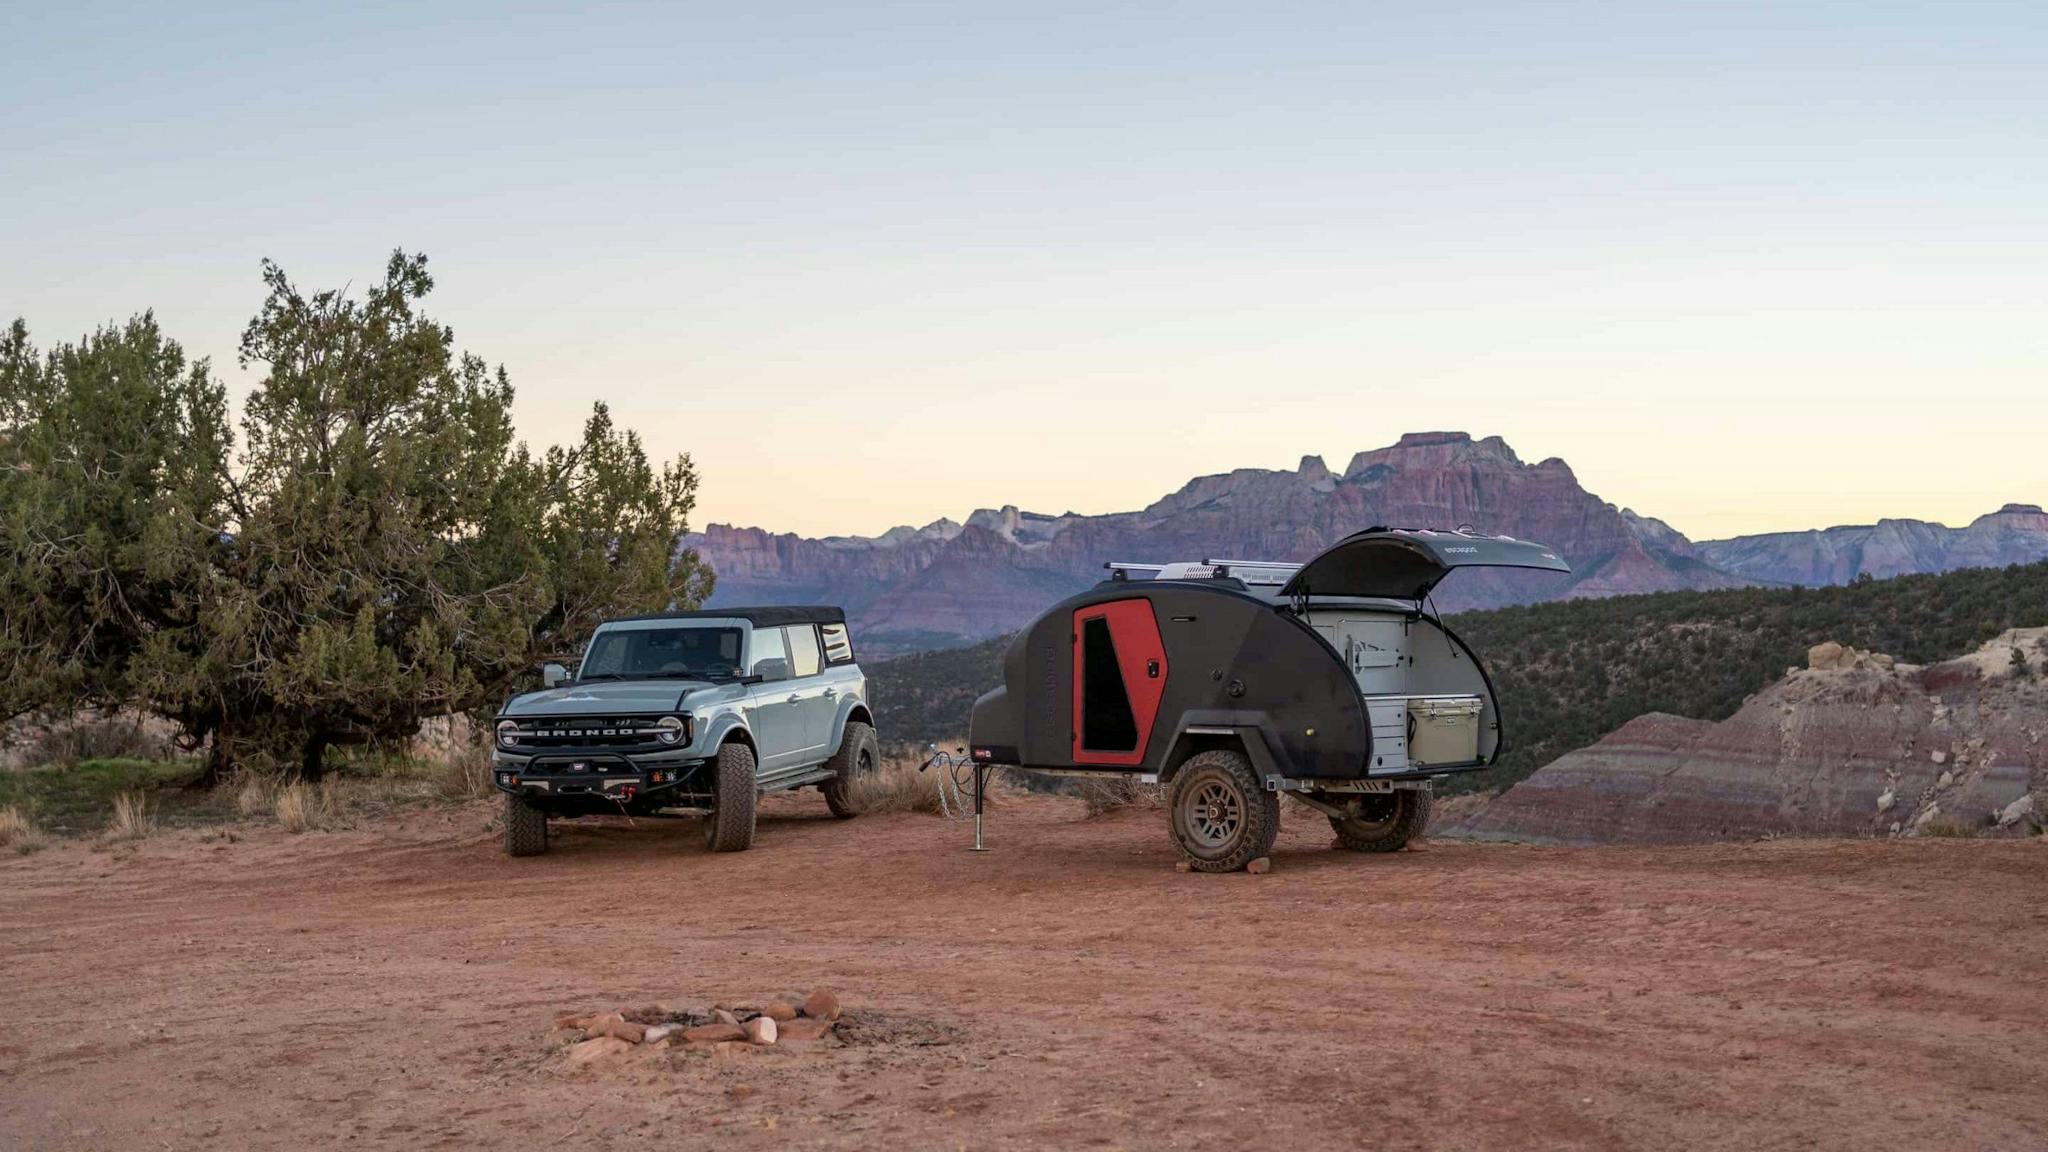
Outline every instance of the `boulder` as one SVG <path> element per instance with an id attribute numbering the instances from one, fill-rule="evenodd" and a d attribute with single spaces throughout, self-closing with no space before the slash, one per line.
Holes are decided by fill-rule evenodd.
<path id="1" fill-rule="evenodd" d="M 1268 873 L 1271 869 L 1271 863 L 1270 858 L 1261 856 L 1250 861 L 1244 866 L 1247 872 L 1254 875 L 1260 875 Z"/>
<path id="2" fill-rule="evenodd" d="M 647 1027 L 641 1042 L 650 1044 L 657 1043 L 677 1032 L 681 1031 L 681 1026 L 673 1023 L 665 1023 Z"/>
<path id="3" fill-rule="evenodd" d="M 604 1058 L 630 1051 L 633 1046 L 625 1041 L 614 1037 L 600 1036 L 574 1045 L 568 1050 L 567 1061 L 570 1066 L 583 1066 Z"/>
<path id="4" fill-rule="evenodd" d="M 761 1014 L 778 1023 L 784 1023 L 796 1019 L 799 1014 L 798 1009 L 793 1005 L 783 1002 L 770 1003 Z"/>
<path id="5" fill-rule="evenodd" d="M 1931 762 L 1937 765 L 1942 765 L 1946 763 L 1949 757 L 1948 751 L 1936 749 L 1930 752 L 1930 758 Z"/>
<path id="6" fill-rule="evenodd" d="M 1844 666 L 1849 651 L 1842 645 L 1833 641 L 1825 641 L 1809 648 L 1808 657 L 1808 667 L 1813 670 L 1831 670 Z"/>
<path id="7" fill-rule="evenodd" d="M 821 1041 L 829 1035 L 833 1026 L 829 1021 L 800 1017 L 778 1027 L 778 1042 L 798 1042 Z"/>
<path id="8" fill-rule="evenodd" d="M 804 1001 L 802 1007 L 802 1014 L 807 1017 L 827 1021 L 836 1021 L 841 1013 L 841 1005 L 835 993 L 828 989 L 819 989 L 812 992 Z"/>
<path id="9" fill-rule="evenodd" d="M 622 1021 L 608 1022 L 599 1027 L 589 1030 L 592 1036 L 610 1036 L 632 1044 L 643 1043 L 647 1029 L 646 1025 Z"/>
<path id="10" fill-rule="evenodd" d="M 2036 810 L 2033 796 L 2029 794 L 2022 796 L 2003 808 L 1998 814 L 1997 823 L 1999 827 L 2009 827 L 2033 815 Z"/>
<path id="11" fill-rule="evenodd" d="M 686 1042 L 694 1044 L 715 1044 L 731 1041 L 745 1041 L 747 1033 L 740 1025 L 720 1022 L 693 1027 L 682 1031 L 682 1037 Z"/>
<path id="12" fill-rule="evenodd" d="M 778 1030 L 776 1021 L 764 1015 L 754 1017 L 743 1026 L 748 1042 L 758 1045 L 771 1045 L 776 1042 Z"/>
<path id="13" fill-rule="evenodd" d="M 714 1020 L 718 1023 L 736 1025 L 740 1023 L 739 1017 L 732 1011 L 724 1007 L 716 1007 L 712 1013 Z"/>

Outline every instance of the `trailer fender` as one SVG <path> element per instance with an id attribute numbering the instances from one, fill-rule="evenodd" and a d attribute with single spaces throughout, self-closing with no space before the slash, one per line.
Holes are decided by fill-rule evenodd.
<path id="1" fill-rule="evenodd" d="M 1261 779 L 1285 775 L 1273 751 L 1277 744 L 1266 730 L 1271 724 L 1262 717 L 1247 716 L 1241 713 L 1216 713 L 1191 712 L 1186 714 L 1161 764 L 1159 779 L 1162 784 L 1168 783 L 1184 762 L 1198 753 L 1219 749 L 1239 750 L 1246 756 Z"/>

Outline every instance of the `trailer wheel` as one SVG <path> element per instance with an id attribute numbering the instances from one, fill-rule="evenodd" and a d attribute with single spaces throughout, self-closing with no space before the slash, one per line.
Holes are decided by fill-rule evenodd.
<path id="1" fill-rule="evenodd" d="M 861 792 L 865 779 L 873 774 L 879 766 L 879 744 L 873 728 L 862 722 L 850 721 L 846 724 L 840 746 L 827 765 L 837 774 L 819 786 L 834 817 L 845 819 L 860 815 L 863 806 Z"/>
<path id="2" fill-rule="evenodd" d="M 548 847 L 547 815 L 520 796 L 507 794 L 506 799 L 504 821 L 504 849 L 507 855 L 515 857 L 533 856 L 545 853 Z"/>
<path id="3" fill-rule="evenodd" d="M 1279 796 L 1264 789 L 1249 761 L 1237 751 L 1217 750 L 1200 753 L 1186 761 L 1173 778 L 1168 806 L 1171 835 L 1194 870 L 1205 872 L 1227 872 L 1241 869 L 1253 859 L 1269 854 L 1277 836 L 1280 816 Z"/>
<path id="4" fill-rule="evenodd" d="M 754 754 L 744 743 L 733 741 L 720 746 L 715 768 L 713 814 L 705 820 L 707 846 L 714 852 L 731 852 L 744 850 L 750 846 L 755 831 L 757 790 Z"/>
<path id="5" fill-rule="evenodd" d="M 1421 837 L 1428 823 L 1432 802 L 1430 791 L 1422 789 L 1403 789 L 1391 793 L 1361 796 L 1359 815 L 1350 818 L 1328 817 L 1342 847 L 1360 852 L 1390 852 L 1399 850 L 1414 838 Z"/>

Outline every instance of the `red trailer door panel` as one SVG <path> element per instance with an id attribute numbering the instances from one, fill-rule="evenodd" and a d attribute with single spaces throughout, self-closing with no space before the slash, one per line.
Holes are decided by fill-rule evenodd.
<path id="1" fill-rule="evenodd" d="M 1075 611 L 1073 622 L 1073 706 L 1072 761 L 1079 765 L 1134 766 L 1142 763 L 1166 682 L 1167 660 L 1150 599 L 1135 598 L 1091 605 Z"/>

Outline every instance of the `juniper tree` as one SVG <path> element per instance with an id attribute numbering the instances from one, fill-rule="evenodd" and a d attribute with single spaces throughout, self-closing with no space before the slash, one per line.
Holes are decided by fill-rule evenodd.
<path id="1" fill-rule="evenodd" d="M 37 361 L 18 321 L 0 358 L 0 415 L 10 431 L 6 542 L 43 550 L 0 577 L 8 621 L 0 636 L 16 709 L 77 699 L 139 704 L 181 723 L 192 740 L 209 740 L 209 778 L 232 765 L 280 766 L 317 777 L 329 746 L 409 736 L 424 718 L 485 708 L 542 658 L 568 652 L 607 614 L 702 602 L 712 574 L 680 546 L 698 482 L 687 454 L 655 469 L 636 434 L 618 429 L 598 403 L 575 444 L 534 454 L 514 436 L 506 372 L 455 350 L 452 332 L 417 311 L 432 285 L 424 257 L 398 252 L 360 300 L 338 290 L 306 294 L 266 261 L 267 300 L 241 337 L 240 360 L 264 373 L 245 404 L 241 452 L 232 452 L 222 391 L 202 363 L 189 368 L 148 316 Z"/>

